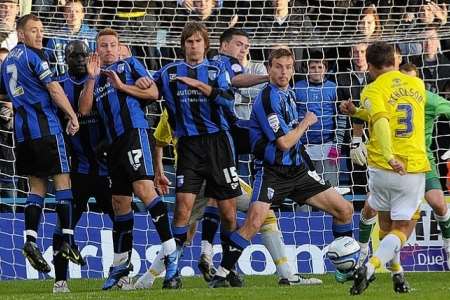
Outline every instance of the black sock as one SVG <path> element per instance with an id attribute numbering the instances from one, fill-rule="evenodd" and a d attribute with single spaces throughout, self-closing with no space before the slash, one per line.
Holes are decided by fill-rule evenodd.
<path id="1" fill-rule="evenodd" d="M 58 217 L 62 230 L 64 241 L 71 243 L 72 238 L 73 234 L 72 217 L 72 200 L 73 198 L 71 189 L 66 189 L 64 190 L 59 190 L 55 192 L 56 203 L 56 210 Z"/>
<path id="2" fill-rule="evenodd" d="M 217 207 L 209 206 L 208 205 L 205 209 L 202 222 L 202 240 L 205 240 L 212 244 L 220 222 L 220 218 Z"/>
<path id="3" fill-rule="evenodd" d="M 162 199 L 158 196 L 145 208 L 150 212 L 152 220 L 159 235 L 160 239 L 162 243 L 169 240 L 173 237 L 171 231 L 169 219 L 166 206 L 161 200 Z"/>
<path id="4" fill-rule="evenodd" d="M 34 242 L 35 244 L 39 225 L 42 209 L 44 202 L 44 198 L 38 195 L 34 194 L 29 194 L 27 200 L 25 210 L 25 221 L 26 237 L 26 241 Z"/>
<path id="5" fill-rule="evenodd" d="M 243 251 L 250 243 L 249 241 L 244 238 L 236 231 L 229 236 L 229 238 L 228 251 L 226 251 L 223 257 L 221 264 L 222 267 L 229 271 L 233 269 L 237 262 Z"/>
<path id="6" fill-rule="evenodd" d="M 222 262 L 224 258 L 224 257 L 228 255 L 229 248 L 230 242 L 229 238 L 232 232 L 226 230 L 222 227 L 221 226 L 220 235 L 221 242 L 222 248 Z"/>
<path id="7" fill-rule="evenodd" d="M 174 225 L 173 224 L 172 230 L 174 239 L 175 239 L 177 246 L 182 248 L 183 247 L 186 240 L 187 240 L 187 236 L 188 226 L 178 227 L 177 227 Z"/>
<path id="8" fill-rule="evenodd" d="M 131 211 L 124 215 L 116 215 L 113 225 L 113 235 L 114 253 L 121 253 L 128 252 L 132 250 L 133 237 L 134 217 L 133 211 Z"/>
<path id="9" fill-rule="evenodd" d="M 332 229 L 333 235 L 335 239 L 339 237 L 346 236 L 352 237 L 352 223 L 344 224 L 337 224 L 333 223 L 332 225 Z"/>
<path id="10" fill-rule="evenodd" d="M 60 252 L 59 253 L 61 247 L 64 240 L 63 239 L 61 228 L 58 225 L 55 229 L 55 233 L 53 235 L 53 262 L 55 270 L 55 282 L 62 280 L 67 280 L 68 264 L 68 260 L 63 257 Z"/>

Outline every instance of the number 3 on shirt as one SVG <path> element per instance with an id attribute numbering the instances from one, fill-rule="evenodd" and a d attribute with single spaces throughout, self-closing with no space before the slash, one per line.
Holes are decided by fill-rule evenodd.
<path id="1" fill-rule="evenodd" d="M 401 113 L 405 115 L 398 117 L 397 122 L 398 120 L 398 125 L 402 126 L 403 128 L 395 130 L 395 135 L 396 137 L 405 138 L 410 137 L 412 133 L 414 128 L 413 123 L 413 109 L 411 104 L 403 103 L 402 104 L 398 104 L 396 112 Z"/>

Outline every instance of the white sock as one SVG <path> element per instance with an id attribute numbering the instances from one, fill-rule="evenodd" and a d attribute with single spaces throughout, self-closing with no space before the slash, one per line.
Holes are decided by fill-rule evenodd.
<path id="1" fill-rule="evenodd" d="M 450 252 L 450 239 L 444 238 L 443 239 L 443 246 L 446 252 Z"/>
<path id="2" fill-rule="evenodd" d="M 436 221 L 441 222 L 445 222 L 449 220 L 450 218 L 450 209 L 448 209 L 446 214 L 442 216 L 435 214 L 435 217 Z"/>
<path id="3" fill-rule="evenodd" d="M 169 255 L 175 251 L 176 251 L 176 243 L 174 238 L 172 238 L 162 243 L 160 252 L 162 252 L 163 256 Z"/>
<path id="4" fill-rule="evenodd" d="M 206 240 L 202 240 L 201 243 L 201 254 L 204 254 L 211 258 L 212 258 L 213 254 L 213 245 Z"/>
<path id="5" fill-rule="evenodd" d="M 400 253 L 400 251 L 398 251 L 394 257 L 390 262 L 391 266 L 390 267 L 392 276 L 393 275 L 400 273 L 403 273 L 403 268 L 401 264 Z"/>
<path id="6" fill-rule="evenodd" d="M 276 221 L 275 223 L 265 224 L 261 227 L 260 231 L 262 240 L 262 244 L 266 247 L 270 254 L 276 266 L 277 274 L 282 278 L 291 278 L 293 274 L 289 265 L 288 262 L 285 246 L 281 233 L 278 228 Z"/>
<path id="7" fill-rule="evenodd" d="M 227 270 L 221 266 L 220 265 L 216 272 L 216 275 L 224 278 L 231 272 Z"/>
<path id="8" fill-rule="evenodd" d="M 380 266 L 374 266 L 377 267 L 385 266 L 386 263 L 394 258 L 400 250 L 402 246 L 402 243 L 399 237 L 393 233 L 389 233 L 381 240 L 378 248 L 374 254 L 373 256 L 377 258 L 379 260 Z"/>
<path id="9" fill-rule="evenodd" d="M 163 272 L 165 271 L 164 256 L 162 249 L 157 253 L 157 255 L 154 259 L 150 268 L 149 271 L 155 277 L 159 275 Z"/>
<path id="10" fill-rule="evenodd" d="M 129 257 L 129 253 L 128 252 L 124 252 L 122 253 L 114 253 L 113 262 L 113 266 L 117 266 L 126 262 L 128 262 L 127 261 Z"/>

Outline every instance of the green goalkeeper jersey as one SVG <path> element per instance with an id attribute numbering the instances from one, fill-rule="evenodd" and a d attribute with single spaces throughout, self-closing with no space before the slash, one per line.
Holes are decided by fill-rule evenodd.
<path id="1" fill-rule="evenodd" d="M 434 128 L 434 122 L 438 117 L 442 115 L 446 116 L 446 118 L 450 119 L 450 102 L 444 98 L 438 95 L 428 91 L 426 91 L 425 119 L 425 139 L 427 151 L 427 155 L 430 162 L 434 162 L 434 158 L 430 148 L 431 148 L 433 128 Z"/>

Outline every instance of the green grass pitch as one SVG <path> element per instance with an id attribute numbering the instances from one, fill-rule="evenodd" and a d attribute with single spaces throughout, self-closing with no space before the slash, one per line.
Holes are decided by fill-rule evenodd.
<path id="1" fill-rule="evenodd" d="M 375 299 L 379 300 L 398 299 L 442 300 L 450 299 L 450 272 L 441 272 L 437 273 L 408 273 L 407 277 L 412 288 L 412 293 L 399 295 L 393 292 L 391 279 L 389 274 L 377 274 L 377 279 L 362 296 L 349 296 L 349 289 L 352 283 L 338 284 L 331 274 L 319 276 L 325 283 L 319 286 L 278 287 L 276 276 L 245 276 L 245 288 L 208 289 L 201 277 L 191 277 L 183 279 L 184 288 L 180 290 L 161 290 L 161 282 L 160 278 L 151 290 L 127 291 L 114 290 L 110 291 L 101 291 L 102 280 L 87 280 L 79 279 L 68 282 L 72 293 L 52 295 L 52 280 L 13 280 L 0 282 L 0 300 L 11 299 L 46 299 L 51 300 L 56 299 L 151 299 L 160 300 L 167 299 L 188 300 L 211 299 L 229 300 L 240 299 L 249 299 L 253 300 L 260 299 L 282 300 L 289 299 L 315 300 L 364 299 Z"/>

